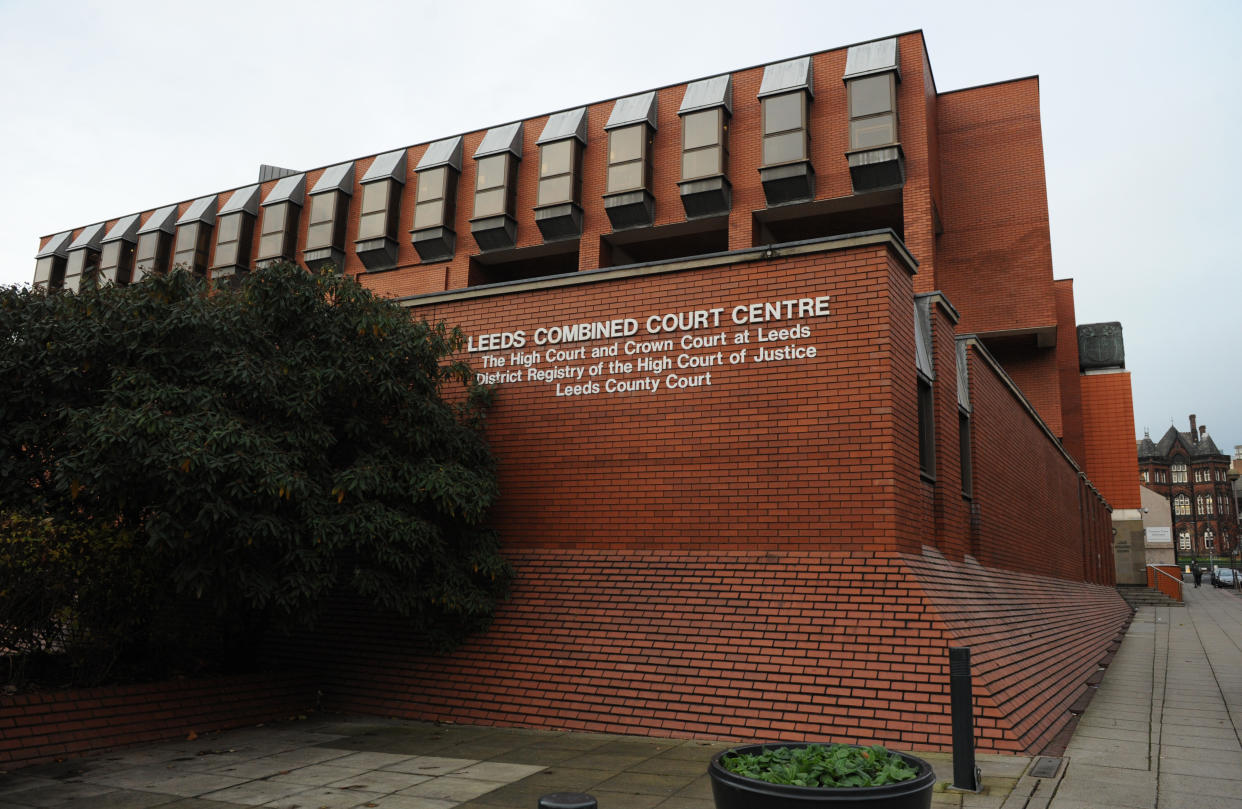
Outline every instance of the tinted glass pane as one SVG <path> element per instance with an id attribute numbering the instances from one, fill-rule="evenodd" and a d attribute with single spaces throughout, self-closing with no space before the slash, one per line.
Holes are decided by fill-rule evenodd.
<path id="1" fill-rule="evenodd" d="M 609 163 L 617 163 L 640 159 L 642 155 L 643 142 L 645 138 L 645 125 L 638 125 L 610 131 L 609 136 Z"/>
<path id="2" fill-rule="evenodd" d="M 805 159 L 805 136 L 802 129 L 782 134 L 765 136 L 763 143 L 763 161 L 765 165 L 770 165 L 797 160 Z"/>
<path id="3" fill-rule="evenodd" d="M 473 216 L 477 217 L 497 215 L 505 212 L 505 191 L 502 187 L 494 190 L 476 192 Z"/>
<path id="4" fill-rule="evenodd" d="M 311 197 L 310 216 L 310 223 L 332 222 L 335 206 L 336 192 L 330 193 L 322 193 Z"/>
<path id="5" fill-rule="evenodd" d="M 545 177 L 569 173 L 571 169 L 572 158 L 573 138 L 551 143 L 540 146 L 540 177 Z"/>
<path id="6" fill-rule="evenodd" d="M 366 239 L 382 237 L 386 235 L 386 230 L 387 218 L 386 211 L 380 211 L 361 215 L 357 239 Z"/>
<path id="7" fill-rule="evenodd" d="M 315 249 L 328 247 L 332 246 L 332 222 L 322 222 L 310 225 L 307 236 L 306 249 Z"/>
<path id="8" fill-rule="evenodd" d="M 638 189 L 643 186 L 643 164 L 641 160 L 619 165 L 610 166 L 608 170 L 607 191 L 614 192 Z"/>
<path id="9" fill-rule="evenodd" d="M 417 229 L 440 226 L 442 224 L 444 205 L 441 200 L 437 200 L 416 204 L 413 228 Z"/>
<path id="10" fill-rule="evenodd" d="M 850 116 L 854 118 L 884 112 L 892 111 L 891 78 L 889 74 L 884 74 L 865 78 L 852 80 L 849 84 L 850 108 Z"/>
<path id="11" fill-rule="evenodd" d="M 264 208 L 262 234 L 269 234 L 282 232 L 285 226 L 286 217 L 288 208 L 286 204 L 281 203 Z"/>
<path id="12" fill-rule="evenodd" d="M 75 250 L 69 254 L 67 261 L 66 272 L 66 278 L 77 275 L 81 275 L 85 268 L 85 261 L 88 250 Z"/>
<path id="13" fill-rule="evenodd" d="M 771 133 L 783 132 L 803 128 L 804 93 L 796 92 L 763 99 L 764 133 Z"/>
<path id="14" fill-rule="evenodd" d="M 894 143 L 895 139 L 892 114 L 888 114 L 860 120 L 851 121 L 850 130 L 851 148 L 863 148 Z"/>
<path id="15" fill-rule="evenodd" d="M 215 254 L 214 261 L 214 266 L 222 267 L 227 266 L 233 266 L 237 264 L 238 242 L 234 240 L 229 242 L 218 243 Z"/>
<path id="16" fill-rule="evenodd" d="M 683 170 L 682 179 L 687 180 L 701 177 L 717 175 L 721 173 L 720 164 L 720 150 L 716 148 L 709 148 L 683 153 Z"/>
<path id="17" fill-rule="evenodd" d="M 685 115 L 682 119 L 683 133 L 683 149 L 690 149 L 718 144 L 720 140 L 720 110 L 714 109 Z"/>
<path id="18" fill-rule="evenodd" d="M 188 225 L 182 225 L 177 228 L 174 250 L 179 254 L 187 251 L 191 251 L 195 248 L 198 235 L 198 226 L 193 224 Z"/>
<path id="19" fill-rule="evenodd" d="M 482 158 L 477 161 L 477 176 L 476 189 L 480 190 L 500 187 L 504 185 L 506 177 L 506 163 L 507 155 L 501 154 Z"/>
<path id="20" fill-rule="evenodd" d="M 120 241 L 115 241 L 103 245 L 101 256 L 101 269 L 107 269 L 114 268 L 119 264 L 122 242 Z"/>
<path id="21" fill-rule="evenodd" d="M 157 251 L 160 234 L 156 231 L 140 235 L 137 250 L 137 260 L 140 262 L 149 262 L 154 259 Z"/>
<path id="22" fill-rule="evenodd" d="M 217 238 L 218 244 L 236 241 L 238 237 L 240 228 L 240 213 L 233 213 L 219 218 L 217 226 Z"/>
<path id="23" fill-rule="evenodd" d="M 259 258 L 270 258 L 282 256 L 283 251 L 284 237 L 282 232 L 279 231 L 275 233 L 265 234 L 261 237 L 258 255 Z"/>
<path id="24" fill-rule="evenodd" d="M 55 257 L 44 257 L 36 260 L 35 283 L 47 283 L 51 278 Z"/>
<path id="25" fill-rule="evenodd" d="M 362 214 L 381 212 L 387 208 L 389 181 L 370 182 L 363 187 L 361 210 Z"/>
<path id="26" fill-rule="evenodd" d="M 440 167 L 418 173 L 417 201 L 421 202 L 429 200 L 438 200 L 444 197 L 446 179 L 448 168 Z"/>
<path id="27" fill-rule="evenodd" d="M 547 204 L 567 202 L 572 201 L 572 177 L 568 173 L 560 176 L 540 180 L 539 184 L 537 204 Z"/>

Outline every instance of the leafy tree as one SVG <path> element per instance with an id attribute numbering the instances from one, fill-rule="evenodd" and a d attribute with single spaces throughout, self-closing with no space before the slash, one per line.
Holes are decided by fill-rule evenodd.
<path id="1" fill-rule="evenodd" d="M 237 289 L 212 288 L 181 270 L 127 287 L 107 287 L 75 295 L 0 288 L 0 508 L 92 526 L 139 538 L 144 567 L 165 578 L 164 589 L 225 615 L 289 624 L 312 622 L 329 593 L 340 588 L 404 617 L 436 643 L 446 644 L 487 623 L 512 574 L 485 519 L 498 492 L 493 462 L 482 428 L 488 393 L 472 385 L 467 367 L 450 359 L 461 346 L 458 331 L 413 320 L 395 303 L 375 297 L 350 279 L 284 264 L 253 272 Z"/>

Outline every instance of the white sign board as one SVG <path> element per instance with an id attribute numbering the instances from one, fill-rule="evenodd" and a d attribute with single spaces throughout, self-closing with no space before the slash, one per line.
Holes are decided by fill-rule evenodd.
<path id="1" fill-rule="evenodd" d="M 1145 531 L 1147 544 L 1172 544 L 1172 538 L 1171 527 L 1164 526 L 1158 527 L 1148 527 Z"/>

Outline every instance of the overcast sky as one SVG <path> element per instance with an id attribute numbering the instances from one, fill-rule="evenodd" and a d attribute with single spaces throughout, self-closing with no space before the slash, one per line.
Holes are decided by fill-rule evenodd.
<path id="1" fill-rule="evenodd" d="M 623 2 L 426 2 L 215 0 L 210 3 L 0 1 L 0 284 L 30 283 L 40 236 L 251 183 L 260 163 L 308 169 L 538 114 L 914 29 L 923 29 L 940 92 L 1031 75 L 1039 76 L 1055 277 L 1075 279 L 1078 323 L 1121 321 L 1135 399 L 1136 430 L 1158 437 L 1173 423 L 1185 431 L 1192 411 L 1226 453 L 1242 441 L 1242 269 L 1231 248 L 1242 225 L 1242 163 L 1237 142 L 1242 130 L 1242 3 L 1234 2 L 835 2 L 627 0 Z"/>

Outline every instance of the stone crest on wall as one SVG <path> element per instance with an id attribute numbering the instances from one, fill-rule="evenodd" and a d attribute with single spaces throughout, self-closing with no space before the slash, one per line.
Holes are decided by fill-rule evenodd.
<path id="1" fill-rule="evenodd" d="M 1078 326 L 1077 331 L 1080 370 L 1106 369 L 1115 368 L 1124 370 L 1124 347 L 1121 324 L 1117 322 L 1106 322 Z"/>

